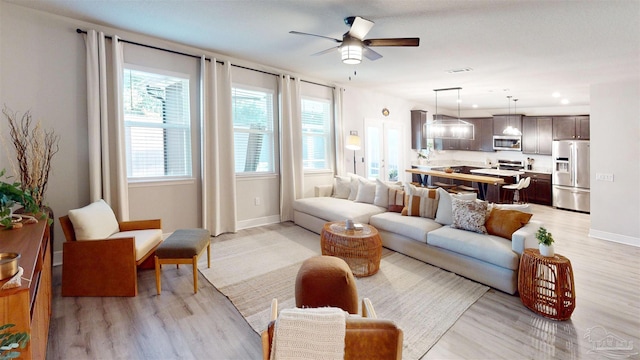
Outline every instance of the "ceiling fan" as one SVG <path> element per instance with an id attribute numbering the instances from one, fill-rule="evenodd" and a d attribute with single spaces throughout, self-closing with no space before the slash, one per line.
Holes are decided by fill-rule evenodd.
<path id="1" fill-rule="evenodd" d="M 410 46 L 415 47 L 419 46 L 419 38 L 393 38 L 371 39 L 363 39 L 375 23 L 359 16 L 351 16 L 344 19 L 345 24 L 350 25 L 350 30 L 344 34 L 342 40 L 337 39 L 325 36 L 295 31 L 290 31 L 291 34 L 313 36 L 322 38 L 337 42 L 341 45 L 313 54 L 314 55 L 322 55 L 333 51 L 338 48 L 341 53 L 343 62 L 347 64 L 360 64 L 363 55 L 370 60 L 377 60 L 383 56 L 369 47 L 382 46 Z"/>

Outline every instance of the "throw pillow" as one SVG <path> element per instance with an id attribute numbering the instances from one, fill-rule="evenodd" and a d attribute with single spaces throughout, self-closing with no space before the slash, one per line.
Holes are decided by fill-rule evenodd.
<path id="1" fill-rule="evenodd" d="M 373 204 L 375 196 L 376 188 L 376 183 L 359 177 L 358 182 L 358 188 L 356 197 L 354 201 L 359 202 Z"/>
<path id="2" fill-rule="evenodd" d="M 494 208 L 487 219 L 485 225 L 486 229 L 489 234 L 499 236 L 511 240 L 513 233 L 528 223 L 533 214 L 531 214 L 516 210 L 505 210 L 497 208 Z"/>
<path id="3" fill-rule="evenodd" d="M 439 196 L 438 206 L 435 219 L 436 222 L 442 225 L 451 225 L 453 221 L 452 218 L 452 198 L 454 197 L 459 199 L 468 200 L 473 200 L 477 197 L 475 193 L 469 193 L 453 195 L 449 193 L 445 190 L 441 188 L 436 188 Z"/>
<path id="4" fill-rule="evenodd" d="M 407 212 L 407 216 L 417 216 L 434 219 L 438 205 L 438 192 L 434 189 L 413 189 L 411 195 L 408 196 L 408 200 L 406 204 Z"/>
<path id="5" fill-rule="evenodd" d="M 400 189 L 389 188 L 388 191 L 388 208 L 387 206 L 388 211 L 401 213 L 403 210 L 405 202 L 405 192 Z"/>
<path id="6" fill-rule="evenodd" d="M 487 204 L 485 201 L 467 200 L 463 200 L 453 197 L 452 200 L 452 222 L 451 227 L 464 230 L 472 231 L 484 234 L 488 233 L 485 226 L 487 208 Z"/>
<path id="7" fill-rule="evenodd" d="M 68 215 L 74 229 L 77 240 L 95 240 L 106 239 L 111 235 L 119 231 L 119 224 L 110 206 L 102 199 L 82 208 L 69 210 Z"/>
<path id="8" fill-rule="evenodd" d="M 338 198 L 344 199 L 348 199 L 351 191 L 351 178 L 343 176 L 335 176 L 334 182 L 334 192 L 333 197 Z"/>
<path id="9" fill-rule="evenodd" d="M 401 186 L 394 183 L 388 182 L 384 182 L 380 179 L 376 179 L 376 184 L 375 195 L 373 204 L 379 206 L 387 208 L 390 202 L 389 197 L 389 190 L 392 189 L 402 190 Z"/>
<path id="10" fill-rule="evenodd" d="M 358 181 L 361 177 L 355 174 L 349 173 L 348 174 L 351 180 L 350 183 L 350 193 L 348 197 L 348 200 L 355 200 L 357 195 L 359 183 L 359 181 Z"/>

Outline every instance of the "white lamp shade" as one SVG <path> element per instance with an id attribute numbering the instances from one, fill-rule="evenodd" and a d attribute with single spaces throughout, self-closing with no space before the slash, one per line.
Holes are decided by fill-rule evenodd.
<path id="1" fill-rule="evenodd" d="M 343 44 L 341 47 L 342 61 L 346 64 L 357 64 L 361 63 L 362 57 L 362 47 L 358 44 Z"/>
<path id="2" fill-rule="evenodd" d="M 350 150 L 360 150 L 361 148 L 361 140 L 359 136 L 355 135 L 349 135 L 347 138 L 346 144 L 346 148 Z"/>

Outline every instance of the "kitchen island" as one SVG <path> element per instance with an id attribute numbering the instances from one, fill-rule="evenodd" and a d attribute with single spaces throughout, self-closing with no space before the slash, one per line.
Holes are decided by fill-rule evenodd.
<path id="1" fill-rule="evenodd" d="M 499 186 L 498 187 L 505 183 L 504 179 L 499 177 L 485 176 L 455 172 L 448 173 L 448 172 L 436 170 L 408 169 L 407 168 L 406 172 L 414 174 L 429 176 L 434 176 L 438 177 L 464 181 L 474 182 L 478 184 L 479 194 L 479 199 L 485 200 L 487 192 L 487 185 Z"/>

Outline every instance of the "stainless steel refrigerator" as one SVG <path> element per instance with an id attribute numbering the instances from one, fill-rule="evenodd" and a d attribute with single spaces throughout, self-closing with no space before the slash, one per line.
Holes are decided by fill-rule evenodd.
<path id="1" fill-rule="evenodd" d="M 559 208 L 574 210 L 584 212 L 590 212 L 590 144 L 588 140 L 564 140 L 560 141 L 553 141 L 552 151 L 553 163 L 553 173 L 552 177 L 553 191 L 553 206 Z"/>

